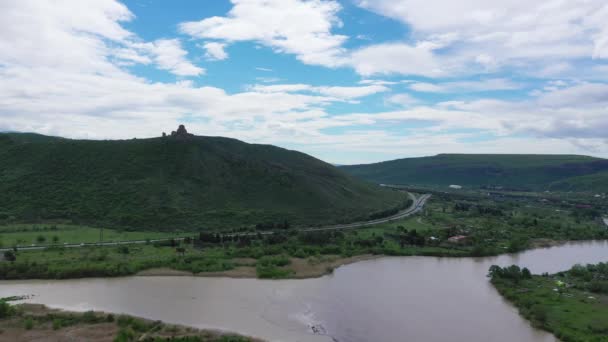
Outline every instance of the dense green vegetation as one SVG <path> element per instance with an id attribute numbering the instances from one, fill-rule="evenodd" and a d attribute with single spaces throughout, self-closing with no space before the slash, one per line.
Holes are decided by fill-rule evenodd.
<path id="1" fill-rule="evenodd" d="M 489 155 L 441 154 L 433 157 L 411 158 L 401 159 L 372 164 L 345 166 L 340 168 L 354 175 L 378 183 L 444 187 L 453 184 L 476 188 L 500 188 L 524 190 L 555 190 L 608 192 L 608 160 L 584 156 L 568 155 Z"/>
<path id="2" fill-rule="evenodd" d="M 198 230 L 262 225 L 311 225 L 357 221 L 401 205 L 406 199 L 404 194 L 386 190 L 354 178 L 328 164 L 304 154 L 268 145 L 247 144 L 234 139 L 215 137 L 162 138 L 113 141 L 74 140 L 42 136 L 34 134 L 0 134 L 0 223 L 41 222 L 63 222 L 113 227 L 134 228 L 140 230 Z"/>
<path id="3" fill-rule="evenodd" d="M 252 228 L 242 231 L 201 232 L 184 240 L 134 245 L 75 248 L 56 247 L 33 251 L 22 250 L 12 251 L 13 260 L 0 261 L 0 279 L 65 278 L 130 275 L 151 268 L 168 268 L 196 273 L 219 272 L 248 267 L 260 278 L 281 278 L 298 276 L 297 267 L 302 264 L 322 264 L 327 261 L 362 255 L 422 255 L 445 256 L 481 256 L 520 251 L 524 249 L 557 241 L 599 239 L 608 238 L 608 229 L 598 221 L 598 216 L 606 210 L 606 204 L 602 198 L 589 207 L 580 208 L 577 201 L 550 200 L 536 196 L 489 196 L 485 194 L 457 194 L 435 193 L 421 214 L 405 219 L 356 230 L 336 231 L 303 232 L 291 227 L 274 228 L 274 235 L 264 235 Z M 455 242 L 450 237 L 463 236 Z"/>
<path id="4" fill-rule="evenodd" d="M 606 341 L 608 334 L 608 264 L 601 263 L 597 265 L 575 266 L 570 270 L 553 275 L 532 276 L 528 270 L 513 266 L 502 268 L 494 265 L 490 269 L 489 276 L 492 282 L 503 296 L 516 305 L 522 315 L 531 321 L 536 326 L 551 332 L 564 342 L 581 342 Z"/>

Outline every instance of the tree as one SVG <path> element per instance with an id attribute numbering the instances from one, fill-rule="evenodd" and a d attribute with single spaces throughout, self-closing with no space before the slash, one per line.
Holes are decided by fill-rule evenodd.
<path id="1" fill-rule="evenodd" d="M 4 259 L 8 261 L 13 262 L 16 260 L 16 254 L 12 251 L 5 251 L 4 254 Z"/>
<path id="2" fill-rule="evenodd" d="M 39 243 L 43 243 L 47 240 L 46 239 L 43 235 L 39 235 L 38 237 L 37 235 L 36 241 Z"/>
<path id="3" fill-rule="evenodd" d="M 502 278 L 503 273 L 503 269 L 499 266 L 497 265 L 493 265 L 489 268 L 489 272 L 487 276 L 493 280 L 498 278 Z"/>
<path id="4" fill-rule="evenodd" d="M 54 237 L 53 235 L 52 241 L 53 239 L 53 243 L 57 243 L 59 242 L 59 238 L 56 234 Z"/>
<path id="5" fill-rule="evenodd" d="M 183 247 L 177 247 L 176 250 L 177 253 L 183 257 L 185 255 L 186 249 Z"/>

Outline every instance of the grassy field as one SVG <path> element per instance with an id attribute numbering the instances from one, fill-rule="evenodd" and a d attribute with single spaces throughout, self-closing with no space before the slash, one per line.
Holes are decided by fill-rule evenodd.
<path id="1" fill-rule="evenodd" d="M 130 231 L 111 229 L 102 229 L 94 227 L 60 224 L 9 224 L 0 226 L 0 247 L 24 246 L 35 245 L 56 245 L 100 242 L 101 231 L 103 237 L 102 241 L 107 242 L 137 240 L 172 238 L 186 236 L 192 236 L 196 234 L 192 232 L 165 232 L 143 231 Z"/>
<path id="2" fill-rule="evenodd" d="M 563 342 L 599 342 L 608 340 L 608 286 L 604 285 L 605 288 L 589 286 L 590 281 L 574 276 L 572 271 L 552 275 L 524 277 L 513 276 L 514 272 L 506 272 L 510 275 L 493 276 L 492 281 L 501 294 L 518 308 L 520 313 L 538 327 L 553 333 Z M 602 274 L 590 272 L 591 279 L 596 278 L 596 282 L 608 283 L 607 263 Z"/>

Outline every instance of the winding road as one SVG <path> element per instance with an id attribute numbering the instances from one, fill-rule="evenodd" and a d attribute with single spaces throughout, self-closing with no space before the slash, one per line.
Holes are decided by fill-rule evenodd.
<path id="1" fill-rule="evenodd" d="M 322 227 L 304 228 L 297 229 L 297 231 L 304 232 L 330 231 L 335 230 L 345 230 L 356 229 L 381 224 L 405 218 L 415 214 L 422 210 L 427 201 L 432 196 L 429 194 L 424 194 L 418 197 L 409 192 L 408 194 L 413 201 L 411 206 L 391 216 L 374 220 Z M 171 240 L 180 241 L 185 237 L 170 238 L 143 240 L 133 240 L 106 242 L 53 245 L 21 246 L 15 246 L 19 250 L 39 250 L 51 247 L 75 248 L 95 246 L 112 246 L 150 243 L 167 241 Z M 274 231 L 265 231 L 261 232 L 250 232 L 242 233 L 222 234 L 226 237 L 268 235 L 276 234 Z M 9 248 L 0 248 L 0 252 L 13 250 L 13 247 Z"/>

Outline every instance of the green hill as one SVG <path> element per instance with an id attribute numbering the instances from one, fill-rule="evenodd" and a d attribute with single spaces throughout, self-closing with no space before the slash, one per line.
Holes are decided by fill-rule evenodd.
<path id="1" fill-rule="evenodd" d="M 584 156 L 568 155 L 505 155 L 441 154 L 433 157 L 409 158 L 401 159 L 366 165 L 355 165 L 340 167 L 345 171 L 355 176 L 378 183 L 415 185 L 416 186 L 447 186 L 452 184 L 473 187 L 501 187 L 520 190 L 544 190 L 552 188 L 574 190 L 586 190 L 591 183 L 599 184 L 606 188 L 606 174 L 600 176 L 602 171 L 608 171 L 608 160 Z"/>
<path id="2" fill-rule="evenodd" d="M 600 193 L 608 193 L 608 172 L 602 172 L 583 176 L 575 177 L 555 182 L 550 185 L 550 190 L 561 191 L 582 191 Z"/>
<path id="3" fill-rule="evenodd" d="M 73 222 L 143 229 L 202 229 L 208 227 L 234 228 L 259 224 L 279 224 L 301 225 L 335 223 L 363 219 L 374 213 L 402 205 L 406 198 L 403 194 L 382 189 L 376 185 L 355 179 L 339 169 L 305 154 L 268 145 L 249 144 L 233 139 L 219 137 L 171 136 L 161 138 L 111 141 L 75 140 L 32 134 L 5 133 L 0 135 L 0 221 L 27 221 L 69 220 Z"/>

